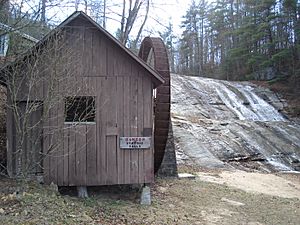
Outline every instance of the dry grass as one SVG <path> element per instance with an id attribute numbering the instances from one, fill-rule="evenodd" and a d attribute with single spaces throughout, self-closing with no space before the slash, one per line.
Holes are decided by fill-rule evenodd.
<path id="1" fill-rule="evenodd" d="M 108 188 L 97 192 L 93 192 L 92 197 L 84 200 L 58 194 L 47 187 L 31 183 L 25 184 L 21 194 L 12 194 L 16 189 L 17 183 L 9 180 L 2 180 L 0 184 L 2 192 L 0 196 L 0 223 L 3 224 L 226 224 L 230 225 L 241 224 L 299 224 L 300 207 L 300 203 L 299 199 L 289 199 L 260 194 L 249 193 L 223 185 L 204 182 L 198 179 L 194 180 L 158 179 L 151 189 L 152 191 L 153 201 L 152 205 L 148 207 L 139 205 L 136 192 Z M 233 203 L 241 203 L 241 205 L 232 204 Z"/>

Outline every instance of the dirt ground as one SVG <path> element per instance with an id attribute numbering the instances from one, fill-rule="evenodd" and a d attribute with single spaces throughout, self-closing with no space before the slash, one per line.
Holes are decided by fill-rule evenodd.
<path id="1" fill-rule="evenodd" d="M 298 225 L 300 221 L 300 174 L 264 174 L 239 171 L 221 171 L 215 170 L 193 172 L 198 175 L 195 180 L 187 179 L 183 180 L 175 179 L 157 179 L 155 183 L 151 188 L 153 201 L 151 206 L 142 206 L 138 204 L 139 198 L 138 191 L 115 187 L 90 190 L 90 198 L 83 200 L 73 196 L 71 191 L 68 195 L 62 195 L 51 189 L 50 187 L 31 183 L 23 184 L 23 188 L 15 188 L 21 185 L 3 178 L 0 182 L 0 224 L 208 224 L 225 224 L 232 225 L 243 224 L 247 225 L 276 224 L 291 224 Z"/>

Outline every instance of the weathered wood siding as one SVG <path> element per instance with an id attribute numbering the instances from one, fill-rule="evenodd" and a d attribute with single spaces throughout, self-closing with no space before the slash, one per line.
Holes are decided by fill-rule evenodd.
<path id="1" fill-rule="evenodd" d="M 42 156 L 42 125 L 41 120 L 43 112 L 43 108 L 39 107 L 34 111 L 30 114 L 26 113 L 26 102 L 22 101 L 18 101 L 15 105 L 19 114 L 18 121 L 15 121 L 15 117 L 13 115 L 14 111 L 8 108 L 7 113 L 7 138 L 8 142 L 7 149 L 8 147 L 7 158 L 7 167 L 8 173 L 11 177 L 20 176 L 24 176 L 37 175 L 43 173 Z M 29 129 L 22 129 L 23 126 L 27 126 Z M 12 100 L 8 97 L 9 104 Z"/>
<path id="2" fill-rule="evenodd" d="M 150 149 L 142 150 L 122 150 L 119 146 L 119 136 L 152 136 L 153 120 L 153 106 L 152 99 L 153 83 L 147 71 L 130 57 L 119 47 L 89 23 L 77 19 L 68 30 L 70 45 L 78 51 L 79 65 L 75 65 L 78 69 L 74 76 L 68 83 L 60 84 L 59 90 L 62 94 L 62 98 L 57 105 L 50 110 L 48 119 L 44 120 L 44 136 L 43 147 L 46 157 L 44 161 L 44 175 L 46 183 L 55 183 L 62 186 L 83 185 L 105 185 L 114 184 L 147 183 L 153 182 L 154 177 L 153 164 L 153 143 Z M 63 98 L 71 88 L 75 95 L 82 96 L 95 96 L 96 112 L 96 122 L 76 125 L 64 123 L 64 107 Z"/>

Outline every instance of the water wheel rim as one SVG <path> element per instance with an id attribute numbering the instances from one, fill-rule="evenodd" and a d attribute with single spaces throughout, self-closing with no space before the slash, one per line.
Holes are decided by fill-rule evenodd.
<path id="1" fill-rule="evenodd" d="M 168 137 L 169 126 L 170 122 L 170 92 L 170 76 L 169 63 L 168 59 L 167 50 L 161 38 L 146 37 L 143 41 L 140 48 L 139 55 L 142 59 L 159 73 L 164 79 L 165 83 L 160 86 L 156 89 L 155 107 L 154 126 L 154 172 L 156 173 L 159 169 L 162 163 L 164 157 L 166 145 Z"/>

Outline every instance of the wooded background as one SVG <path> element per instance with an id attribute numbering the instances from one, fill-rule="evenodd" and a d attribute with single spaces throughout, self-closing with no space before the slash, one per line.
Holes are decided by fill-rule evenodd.
<path id="1" fill-rule="evenodd" d="M 179 26 L 170 19 L 169 23 L 164 24 L 160 18 L 154 16 L 156 10 L 168 7 L 167 3 L 159 3 L 154 0 L 122 0 L 118 1 L 108 0 L 25 0 L 17 1 L 1 0 L 1 21 L 5 21 L 17 29 L 21 29 L 37 38 L 41 37 L 55 26 L 57 17 L 47 18 L 48 13 L 59 8 L 71 10 L 83 10 L 106 29 L 107 20 L 117 20 L 119 26 L 115 31 L 114 35 L 125 45 L 136 52 L 142 39 L 149 35 L 160 35 L 168 46 L 171 71 L 179 73 L 231 80 L 271 80 L 275 81 L 286 80 L 291 87 L 296 91 L 300 88 L 300 65 L 299 60 L 300 50 L 300 0 L 192 0 L 188 9 L 182 19 L 181 27 L 182 35 L 175 34 L 174 27 Z M 146 30 L 147 23 L 153 23 L 153 20 L 157 22 L 157 30 Z M 119 11 L 115 11 L 118 7 Z"/>

